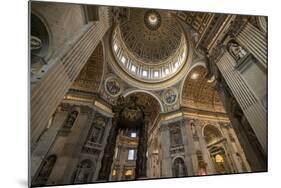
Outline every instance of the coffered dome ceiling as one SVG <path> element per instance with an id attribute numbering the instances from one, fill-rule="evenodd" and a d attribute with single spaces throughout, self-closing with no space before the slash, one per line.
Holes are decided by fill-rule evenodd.
<path id="1" fill-rule="evenodd" d="M 175 53 L 178 48 L 180 44 L 183 32 L 179 24 L 175 18 L 170 14 L 166 11 L 155 10 L 139 9 L 133 9 L 130 13 L 130 19 L 121 19 L 120 24 L 120 29 L 122 37 L 126 46 L 137 58 L 146 62 L 155 63 L 160 62 L 168 58 Z"/>
<path id="2" fill-rule="evenodd" d="M 129 18 L 126 17 L 120 18 L 112 33 L 112 50 L 117 62 L 122 68 L 126 72 L 135 79 L 148 82 L 157 82 L 164 81 L 172 77 L 180 71 L 187 59 L 189 49 L 187 39 L 181 26 L 176 17 L 167 11 L 148 9 L 130 9 Z"/>

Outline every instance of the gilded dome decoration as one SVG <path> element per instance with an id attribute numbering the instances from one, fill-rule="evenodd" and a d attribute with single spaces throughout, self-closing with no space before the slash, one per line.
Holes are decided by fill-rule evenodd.
<path id="1" fill-rule="evenodd" d="M 135 9 L 130 12 L 130 19 L 124 18 L 119 20 L 119 22 L 114 29 L 112 35 L 112 50 L 117 62 L 122 69 L 135 79 L 148 82 L 157 82 L 167 80 L 176 74 L 183 66 L 188 54 L 188 49 L 187 40 L 179 22 L 168 11 L 139 9 Z"/>

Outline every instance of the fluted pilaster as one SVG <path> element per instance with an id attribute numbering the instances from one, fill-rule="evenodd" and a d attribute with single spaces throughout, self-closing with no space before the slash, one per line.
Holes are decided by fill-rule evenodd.
<path id="1" fill-rule="evenodd" d="M 243 79 L 239 72 L 235 69 L 234 65 L 236 64 L 235 60 L 232 57 L 228 52 L 225 52 L 218 62 L 217 65 L 222 75 L 226 81 L 230 89 L 240 106 L 250 124 L 265 152 L 267 151 L 267 129 L 266 112 L 261 103 L 256 97 L 248 86 Z"/>
<path id="2" fill-rule="evenodd" d="M 251 54 L 253 54 L 258 61 L 261 62 L 264 67 L 267 67 L 267 36 L 257 28 L 252 25 L 249 21 L 237 36 L 236 38 L 238 43 L 245 47 L 247 49 L 248 49 Z"/>
<path id="3" fill-rule="evenodd" d="M 100 20 L 96 22 L 89 23 L 88 27 L 82 36 L 73 43 L 67 43 L 65 47 L 66 48 L 61 55 L 53 59 L 52 65 L 49 69 L 41 79 L 32 89 L 31 94 L 31 143 L 34 143 L 35 141 L 44 129 L 48 121 L 61 101 L 63 97 L 66 93 L 95 49 L 110 26 L 109 13 L 108 8 L 100 8 Z"/>

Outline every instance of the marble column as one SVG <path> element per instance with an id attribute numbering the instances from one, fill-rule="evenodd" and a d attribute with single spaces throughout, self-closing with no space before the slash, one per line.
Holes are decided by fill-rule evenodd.
<path id="1" fill-rule="evenodd" d="M 100 20 L 98 21 L 89 23 L 86 28 L 82 28 L 83 32 L 79 38 L 75 37 L 76 40 L 70 40 L 70 42 L 66 43 L 60 54 L 49 61 L 50 67 L 46 71 L 42 77 L 37 77 L 37 81 L 35 85 L 32 85 L 30 98 L 31 102 L 30 110 L 31 108 L 31 121 L 30 119 L 31 127 L 30 129 L 31 133 L 31 143 L 34 144 L 37 139 L 45 128 L 46 124 L 63 98 L 82 69 L 110 26 L 109 9 L 105 7 L 101 7 L 99 12 Z"/>

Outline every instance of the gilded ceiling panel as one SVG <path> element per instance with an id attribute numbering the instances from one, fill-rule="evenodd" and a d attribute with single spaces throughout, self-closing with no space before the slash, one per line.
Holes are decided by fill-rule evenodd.
<path id="1" fill-rule="evenodd" d="M 82 90 L 94 92 L 97 92 L 99 88 L 101 82 L 103 70 L 103 52 L 102 45 L 100 42 L 99 45 L 98 45 L 86 64 L 83 68 L 78 76 L 74 82 L 72 86 L 72 88 Z"/>
<path id="2" fill-rule="evenodd" d="M 196 33 L 202 34 L 206 27 L 207 27 L 208 23 L 212 16 L 212 13 L 206 13 L 194 12 L 190 12 L 178 11 L 177 13 L 176 11 L 176 16 L 189 25 L 196 31 L 198 32 Z"/>
<path id="3" fill-rule="evenodd" d="M 207 71 L 204 67 L 200 66 L 193 69 L 189 75 L 188 75 L 184 84 L 184 85 L 182 93 L 182 106 L 198 109 L 210 111 L 213 111 L 224 112 L 223 104 L 222 103 L 220 99 L 220 97 L 216 91 L 213 86 L 213 83 L 205 79 L 205 74 L 206 76 Z"/>

